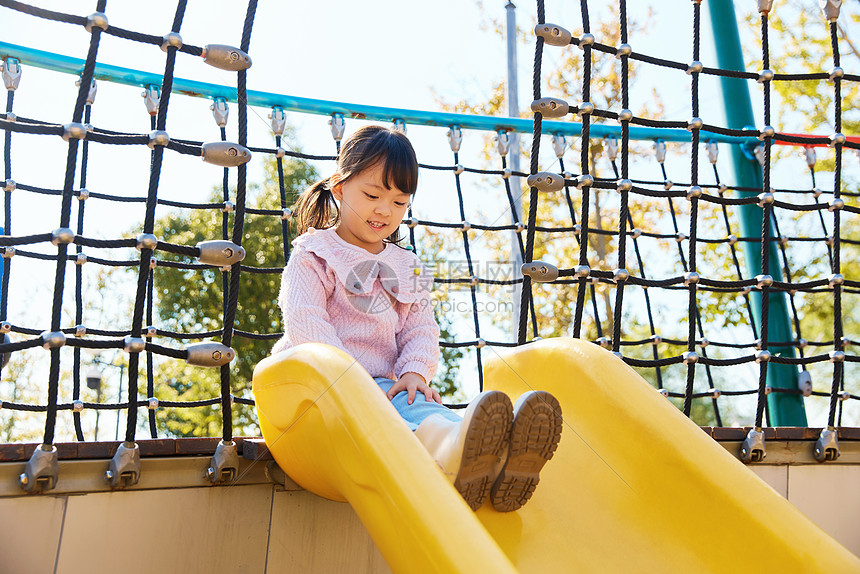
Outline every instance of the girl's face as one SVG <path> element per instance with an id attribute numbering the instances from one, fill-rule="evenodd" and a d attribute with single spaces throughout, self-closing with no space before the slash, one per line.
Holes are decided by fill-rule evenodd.
<path id="1" fill-rule="evenodd" d="M 331 191 L 340 204 L 340 222 L 335 230 L 339 236 L 347 242 L 360 247 L 376 255 L 384 249 L 383 240 L 391 235 L 400 225 L 407 210 L 411 195 L 398 189 L 385 188 L 383 181 L 384 162 L 380 161 L 342 183 L 335 184 Z"/>

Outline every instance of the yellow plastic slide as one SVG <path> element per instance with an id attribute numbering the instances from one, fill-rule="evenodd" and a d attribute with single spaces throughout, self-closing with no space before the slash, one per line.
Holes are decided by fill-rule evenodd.
<path id="1" fill-rule="evenodd" d="M 565 425 L 558 451 L 544 469 L 532 500 L 516 513 L 496 513 L 488 503 L 476 513 L 471 512 L 363 368 L 344 352 L 326 345 L 305 344 L 262 361 L 256 368 L 253 385 L 261 427 L 267 444 L 281 467 L 299 484 L 320 496 L 351 503 L 394 573 L 623 572 L 697 573 L 778 572 L 860 573 L 860 561 L 820 529 L 693 424 L 636 373 L 610 353 L 590 343 L 564 338 L 536 342 L 504 353 L 485 351 L 485 386 L 507 392 L 513 399 L 530 389 L 551 391 L 562 403 Z"/>

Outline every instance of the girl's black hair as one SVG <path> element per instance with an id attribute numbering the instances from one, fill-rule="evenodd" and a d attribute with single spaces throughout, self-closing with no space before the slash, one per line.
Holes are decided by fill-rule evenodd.
<path id="1" fill-rule="evenodd" d="M 382 183 L 385 187 L 398 190 L 413 195 L 417 191 L 418 165 L 414 149 L 405 134 L 388 127 L 371 125 L 361 127 L 343 141 L 339 154 L 336 174 L 314 183 L 299 198 L 296 208 L 299 234 L 303 233 L 310 227 L 324 229 L 336 226 L 340 219 L 339 209 L 331 189 L 335 183 L 342 184 L 354 176 L 383 161 Z M 386 240 L 395 243 L 401 240 L 398 227 Z"/>

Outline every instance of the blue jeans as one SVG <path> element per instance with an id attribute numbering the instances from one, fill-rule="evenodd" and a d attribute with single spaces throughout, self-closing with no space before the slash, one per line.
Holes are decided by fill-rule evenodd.
<path id="1" fill-rule="evenodd" d="M 407 403 L 408 395 L 408 391 L 401 391 L 390 401 L 412 431 L 417 429 L 419 424 L 426 418 L 434 414 L 439 414 L 449 420 L 456 422 L 461 422 L 462 418 L 446 407 L 433 401 L 427 401 L 423 393 L 417 392 L 414 400 L 411 405 Z M 396 382 L 387 378 L 378 377 L 374 378 L 381 390 L 386 393 Z"/>

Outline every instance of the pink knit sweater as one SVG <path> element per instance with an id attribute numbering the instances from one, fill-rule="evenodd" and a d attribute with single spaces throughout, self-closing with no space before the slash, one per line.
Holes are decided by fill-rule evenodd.
<path id="1" fill-rule="evenodd" d="M 283 313 L 284 335 L 275 345 L 272 352 L 276 353 L 305 342 L 327 343 L 346 351 L 374 377 L 398 378 L 406 372 L 416 372 L 429 382 L 436 371 L 439 357 L 439 327 L 435 320 L 430 297 L 433 278 L 415 254 L 389 243 L 380 254 L 373 254 L 342 239 L 333 228 L 322 230 L 310 229 L 292 242 L 294 248 L 282 276 L 279 303 Z"/>

